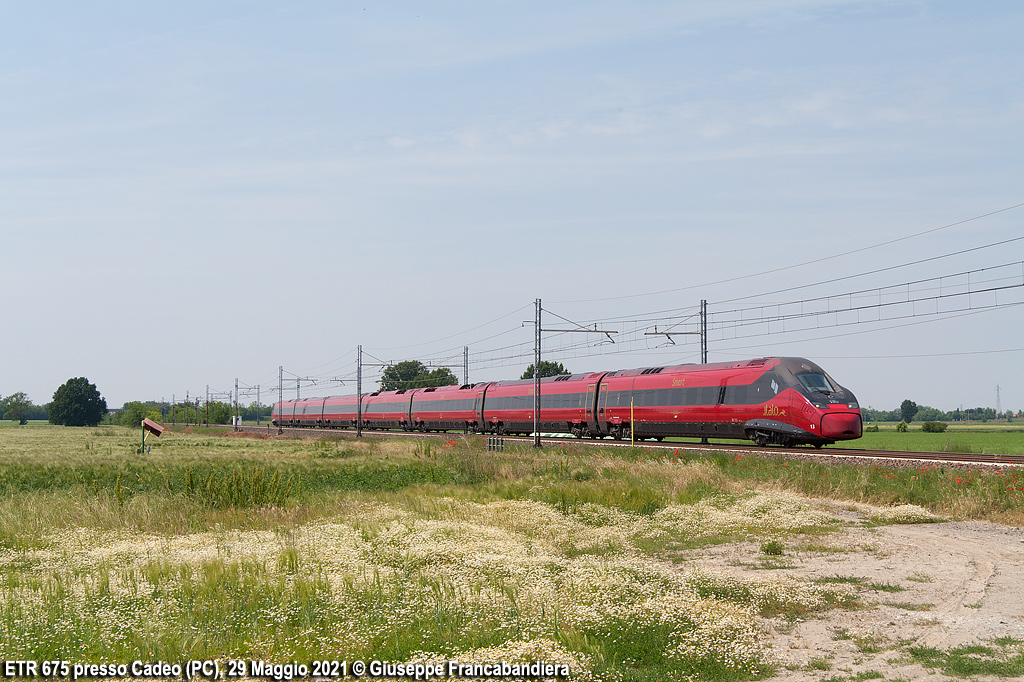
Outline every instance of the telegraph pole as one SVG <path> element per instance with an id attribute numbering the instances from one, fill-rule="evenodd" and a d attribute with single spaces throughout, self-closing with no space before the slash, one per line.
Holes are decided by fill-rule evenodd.
<path id="1" fill-rule="evenodd" d="M 209 394 L 209 385 L 206 385 L 206 423 L 209 424 L 209 401 L 210 403 Z"/>
<path id="2" fill-rule="evenodd" d="M 256 418 L 257 426 L 261 425 L 260 424 L 260 410 L 261 406 L 260 401 L 260 387 L 258 384 L 256 387 L 257 392 L 256 411 Z"/>
<path id="3" fill-rule="evenodd" d="M 283 421 L 283 366 L 279 366 L 279 406 L 278 427 L 278 433 L 279 435 L 283 433 L 282 423 Z"/>
<path id="4" fill-rule="evenodd" d="M 362 346 L 358 344 L 357 349 L 357 413 L 356 436 L 361 438 L 362 432 L 362 412 L 361 407 L 362 391 L 361 387 L 362 383 Z"/>
<path id="5" fill-rule="evenodd" d="M 468 350 L 468 346 L 464 346 L 464 385 L 469 385 L 469 365 Z"/>
<path id="6" fill-rule="evenodd" d="M 238 425 L 239 421 L 238 416 L 238 399 L 239 397 L 238 380 L 236 376 L 235 383 L 234 408 L 234 431 L 238 431 Z"/>

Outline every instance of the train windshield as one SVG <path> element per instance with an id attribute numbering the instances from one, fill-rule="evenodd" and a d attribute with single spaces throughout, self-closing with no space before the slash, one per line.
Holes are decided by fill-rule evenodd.
<path id="1" fill-rule="evenodd" d="M 798 374 L 797 377 L 803 386 L 810 392 L 818 392 L 828 394 L 835 393 L 836 389 L 827 376 L 821 373 L 809 373 Z"/>

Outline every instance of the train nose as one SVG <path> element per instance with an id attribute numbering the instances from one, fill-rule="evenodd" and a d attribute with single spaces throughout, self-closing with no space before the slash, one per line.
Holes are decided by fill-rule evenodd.
<path id="1" fill-rule="evenodd" d="M 862 437 L 862 425 L 861 416 L 856 413 L 828 413 L 822 416 L 821 429 L 821 435 L 828 438 L 841 439 L 850 439 Z"/>

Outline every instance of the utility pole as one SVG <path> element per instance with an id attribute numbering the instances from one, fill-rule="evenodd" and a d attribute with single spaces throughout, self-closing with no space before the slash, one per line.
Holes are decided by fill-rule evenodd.
<path id="1" fill-rule="evenodd" d="M 238 380 L 236 376 L 235 383 L 234 410 L 234 431 L 238 431 L 238 425 L 239 421 L 238 416 L 238 396 L 239 398 L 238 389 Z"/>
<path id="2" fill-rule="evenodd" d="M 998 384 L 996 386 L 996 404 L 997 402 L 996 411 L 996 418 L 998 419 L 1000 413 L 1002 412 L 1001 407 L 1000 392 L 1000 388 Z"/>
<path id="3" fill-rule="evenodd" d="M 256 388 L 257 393 L 256 410 L 256 418 L 257 426 L 261 425 L 260 424 L 260 413 L 261 409 L 260 398 L 260 385 L 257 385 Z"/>
<path id="4" fill-rule="evenodd" d="M 707 318 L 707 300 L 701 300 L 700 317 L 701 358 L 701 364 L 707 364 L 708 360 Z"/>
<path id="5" fill-rule="evenodd" d="M 300 392 L 301 378 L 297 377 L 296 378 L 296 400 L 300 400 Z"/>
<path id="6" fill-rule="evenodd" d="M 541 299 L 537 298 L 535 302 L 536 310 L 535 333 L 536 331 L 535 346 L 534 377 L 535 381 L 534 416 L 534 447 L 541 447 L 541 442 L 539 430 L 539 420 L 541 405 L 541 382 L 540 378 L 542 310 Z"/>
<path id="7" fill-rule="evenodd" d="M 542 310 L 541 299 L 537 298 L 536 303 L 536 318 L 534 322 L 536 329 L 534 373 L 535 385 L 534 418 L 534 447 L 540 447 L 539 420 L 541 401 L 541 332 L 576 333 L 593 333 L 604 334 L 609 342 L 615 343 L 611 335 L 619 332 L 612 330 L 599 330 L 595 322 L 593 329 L 588 328 L 568 320 L 572 324 L 576 324 L 578 328 L 566 329 L 542 329 Z M 556 318 L 562 316 L 555 314 Z"/>
<path id="8" fill-rule="evenodd" d="M 702 298 L 700 306 L 700 328 L 701 350 L 701 364 L 707 365 L 708 359 L 707 326 L 707 301 Z M 710 444 L 706 436 L 701 439 L 701 444 Z"/>
<path id="9" fill-rule="evenodd" d="M 468 350 L 468 346 L 464 346 L 464 385 L 469 385 L 469 365 Z"/>
<path id="10" fill-rule="evenodd" d="M 172 425 L 176 425 L 176 403 L 175 394 L 172 394 L 172 403 L 171 407 L 172 417 Z"/>
<path id="11" fill-rule="evenodd" d="M 357 349 L 357 413 L 356 436 L 361 438 L 362 432 L 362 412 L 361 408 L 362 390 L 362 346 L 358 344 Z"/>
<path id="12" fill-rule="evenodd" d="M 210 401 L 209 394 L 209 385 L 206 385 L 206 423 L 209 424 L 209 405 Z"/>
<path id="13" fill-rule="evenodd" d="M 283 370 L 283 366 L 279 366 L 279 410 L 283 411 Z M 282 422 L 283 424 L 283 412 L 278 416 L 278 433 L 279 435 L 283 433 Z"/>

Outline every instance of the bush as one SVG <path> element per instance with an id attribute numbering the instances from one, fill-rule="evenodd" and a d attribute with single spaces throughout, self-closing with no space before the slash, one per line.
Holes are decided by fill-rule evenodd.
<path id="1" fill-rule="evenodd" d="M 906 421 L 900 421 L 896 426 L 896 431 L 902 433 L 907 432 L 908 428 Z"/>
<path id="2" fill-rule="evenodd" d="M 927 421 L 922 426 L 922 431 L 932 433 L 940 433 L 945 431 L 948 425 L 944 422 L 932 421 Z"/>
<path id="3" fill-rule="evenodd" d="M 869 425 L 864 427 L 864 432 L 879 432 L 879 427 L 876 425 Z"/>

